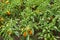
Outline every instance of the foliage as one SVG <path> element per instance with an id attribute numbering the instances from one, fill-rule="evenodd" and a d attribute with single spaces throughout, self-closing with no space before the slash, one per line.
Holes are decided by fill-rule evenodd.
<path id="1" fill-rule="evenodd" d="M 60 37 L 58 36 L 59 35 L 55 36 L 53 31 L 60 32 L 60 0 L 53 0 L 55 1 L 51 0 L 0 0 L 0 37 L 1 35 L 4 39 L 5 40 L 14 40 L 13 37 L 15 35 L 21 38 L 19 39 L 22 40 L 39 40 L 43 39 L 46 40 L 58 40 L 56 39 Z"/>

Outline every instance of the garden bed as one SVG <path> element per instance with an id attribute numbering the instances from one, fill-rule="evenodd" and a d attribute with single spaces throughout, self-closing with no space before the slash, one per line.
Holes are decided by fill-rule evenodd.
<path id="1" fill-rule="evenodd" d="M 59 40 L 60 38 L 60 0 L 0 0 L 0 40 Z"/>

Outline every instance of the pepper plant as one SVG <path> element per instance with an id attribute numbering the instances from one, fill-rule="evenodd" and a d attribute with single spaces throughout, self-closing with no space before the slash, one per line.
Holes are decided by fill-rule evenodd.
<path id="1" fill-rule="evenodd" d="M 17 40 L 58 40 L 60 37 L 58 34 L 59 32 L 60 34 L 60 0 L 0 0 L 0 35 L 3 39 L 4 40 L 14 40 L 14 38 L 17 39 L 13 36 L 15 36 L 20 39 Z"/>

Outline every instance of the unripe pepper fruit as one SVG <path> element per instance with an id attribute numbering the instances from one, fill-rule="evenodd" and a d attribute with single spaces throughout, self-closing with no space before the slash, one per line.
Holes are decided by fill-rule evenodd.
<path id="1" fill-rule="evenodd" d="M 8 0 L 4 3 L 9 4 L 9 1 Z"/>
<path id="2" fill-rule="evenodd" d="M 10 35 L 13 33 L 11 31 L 7 31 L 7 34 Z"/>
<path id="3" fill-rule="evenodd" d="M 7 15 L 10 16 L 11 15 L 10 11 L 7 11 Z"/>
<path id="4" fill-rule="evenodd" d="M 4 21 L 4 18 L 2 17 L 1 16 L 0 21 Z"/>

